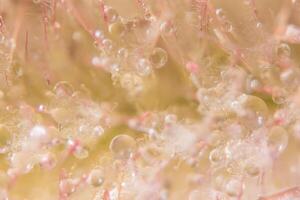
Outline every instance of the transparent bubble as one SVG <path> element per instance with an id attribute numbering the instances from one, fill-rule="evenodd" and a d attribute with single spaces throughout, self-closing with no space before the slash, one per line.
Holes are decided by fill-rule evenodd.
<path id="1" fill-rule="evenodd" d="M 275 126 L 273 127 L 272 127 L 269 133 L 268 138 L 268 146 L 271 152 L 275 154 L 275 155 L 279 154 L 285 150 L 288 144 L 288 134 L 286 130 L 283 127 L 279 126 Z"/>
<path id="2" fill-rule="evenodd" d="M 164 50 L 160 48 L 155 48 L 152 52 L 149 58 L 150 62 L 157 68 L 161 68 L 162 67 L 166 64 L 168 60 L 168 56 L 165 50 Z"/>
<path id="3" fill-rule="evenodd" d="M 84 159 L 88 157 L 89 156 L 89 152 L 88 149 L 82 146 L 77 146 L 73 154 L 77 159 Z"/>
<path id="4" fill-rule="evenodd" d="M 249 77 L 248 78 L 246 84 L 247 84 L 246 86 L 247 92 L 252 93 L 259 90 L 262 86 L 261 82 L 257 79 L 251 76 Z"/>
<path id="5" fill-rule="evenodd" d="M 88 179 L 88 183 L 93 186 L 96 187 L 98 187 L 102 185 L 104 181 L 104 175 L 102 170 L 100 169 L 93 169 L 90 173 Z"/>
<path id="6" fill-rule="evenodd" d="M 223 139 L 220 135 L 221 134 L 217 132 L 213 132 L 209 137 L 208 141 L 211 146 L 214 147 L 218 147 L 221 143 L 222 145 Z"/>
<path id="7" fill-rule="evenodd" d="M 115 37 L 119 37 L 123 36 L 126 30 L 124 24 L 122 22 L 118 21 L 116 22 L 115 22 L 109 25 L 109 31 L 111 35 Z"/>
<path id="8" fill-rule="evenodd" d="M 119 58 L 127 58 L 129 56 L 129 52 L 128 49 L 124 48 L 121 48 L 119 49 L 117 54 Z"/>
<path id="9" fill-rule="evenodd" d="M 209 157 L 209 161 L 210 159 L 211 163 L 216 164 L 221 162 L 225 160 L 225 155 L 224 150 L 223 152 L 221 148 L 217 148 L 215 149 L 214 149 L 210 152 Z"/>
<path id="10" fill-rule="evenodd" d="M 263 26 L 261 22 L 257 22 L 259 23 L 256 23 L 256 28 L 258 28 L 259 29 L 263 27 L 261 26 Z"/>
<path id="11" fill-rule="evenodd" d="M 103 135 L 104 131 L 103 127 L 101 126 L 95 126 L 93 129 L 93 130 L 92 134 L 96 136 L 100 136 Z"/>
<path id="12" fill-rule="evenodd" d="M 291 50 L 289 45 L 285 43 L 281 43 L 277 48 L 277 54 L 279 57 L 286 56 L 290 56 L 291 54 Z"/>
<path id="13" fill-rule="evenodd" d="M 105 37 L 104 33 L 102 31 L 98 30 L 97 29 L 94 33 L 94 36 L 99 39 L 104 39 Z"/>
<path id="14" fill-rule="evenodd" d="M 225 187 L 225 190 L 228 195 L 234 197 L 238 196 L 241 192 L 243 188 L 243 185 L 241 181 L 237 179 L 230 179 L 227 183 Z"/>
<path id="15" fill-rule="evenodd" d="M 260 169 L 258 165 L 256 164 L 254 160 L 252 161 L 250 161 L 245 164 L 245 168 L 244 169 L 248 176 L 254 177 L 259 175 L 260 171 Z"/>
<path id="16" fill-rule="evenodd" d="M 171 124 L 176 123 L 177 119 L 177 116 L 173 114 L 170 114 L 166 115 L 164 121 L 166 122 L 164 123 Z"/>
<path id="17" fill-rule="evenodd" d="M 225 14 L 223 10 L 224 9 L 218 8 L 220 9 L 216 9 L 216 14 L 219 18 L 224 19 L 225 19 Z"/>
<path id="18" fill-rule="evenodd" d="M 74 91 L 73 87 L 69 83 L 65 81 L 60 81 L 62 82 L 58 82 L 54 87 L 53 91 L 57 96 L 61 97 L 66 96 L 70 96 L 72 95 Z"/>
<path id="19" fill-rule="evenodd" d="M 272 99 L 274 103 L 278 104 L 282 104 L 286 103 L 288 95 L 288 93 L 285 89 L 281 88 L 274 88 L 272 92 Z"/>
<path id="20" fill-rule="evenodd" d="M 112 40 L 108 39 L 104 39 L 102 42 L 102 43 L 104 47 L 107 51 L 111 51 L 113 48 L 113 44 Z"/>
<path id="21" fill-rule="evenodd" d="M 57 163 L 56 156 L 52 153 L 48 153 L 43 155 L 42 155 L 40 159 L 40 164 L 43 169 L 49 170 L 53 169 L 56 165 Z"/>
<path id="22" fill-rule="evenodd" d="M 38 125 L 37 125 L 33 127 L 30 132 L 30 138 L 33 142 L 34 141 L 41 143 L 45 143 L 49 142 L 51 138 L 49 136 L 47 131 L 44 126 Z"/>
<path id="23" fill-rule="evenodd" d="M 59 184 L 59 188 L 61 192 L 64 196 L 69 196 L 73 193 L 75 192 L 76 187 L 74 181 L 71 179 L 65 179 L 61 180 Z"/>
<path id="24" fill-rule="evenodd" d="M 137 73 L 142 76 L 146 76 L 150 75 L 152 71 L 152 67 L 150 62 L 148 61 L 150 60 L 144 59 L 143 58 L 139 60 L 136 66 Z"/>
<path id="25" fill-rule="evenodd" d="M 119 17 L 119 16 L 116 10 L 110 7 L 105 7 L 104 11 L 105 13 L 106 18 L 109 23 L 113 23 L 117 21 Z"/>
<path id="26" fill-rule="evenodd" d="M 300 81 L 300 74 L 298 69 L 294 68 L 290 68 L 281 72 L 280 76 L 280 80 L 285 84 L 288 86 L 293 87 L 294 85 L 298 85 L 298 84 Z"/>
<path id="27" fill-rule="evenodd" d="M 134 74 L 130 73 L 127 73 L 122 76 L 121 77 L 120 81 L 121 87 L 122 87 L 129 90 L 134 93 L 136 92 L 140 92 L 143 88 L 142 82 L 141 78 Z"/>
<path id="28" fill-rule="evenodd" d="M 130 136 L 126 135 L 117 135 L 119 136 L 115 136 L 112 140 L 109 147 L 111 152 L 118 158 L 129 158 L 132 152 L 135 148 L 136 147 L 136 143 L 134 139 Z"/>
<path id="29" fill-rule="evenodd" d="M 256 96 L 248 95 L 243 95 L 242 99 L 243 102 L 245 107 L 250 110 L 255 112 L 257 115 L 266 116 L 268 113 L 268 108 L 265 102 L 260 98 Z"/>

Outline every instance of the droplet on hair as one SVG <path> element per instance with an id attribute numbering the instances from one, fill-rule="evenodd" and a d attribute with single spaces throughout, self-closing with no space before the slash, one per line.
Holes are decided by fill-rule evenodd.
<path id="1" fill-rule="evenodd" d="M 272 127 L 269 133 L 268 138 L 268 146 L 271 152 L 277 155 L 283 152 L 286 148 L 288 144 L 288 134 L 286 130 L 283 127 L 279 126 L 276 126 Z"/>
<path id="2" fill-rule="evenodd" d="M 56 95 L 60 97 L 67 96 L 71 96 L 73 94 L 74 90 L 72 86 L 67 82 L 65 81 L 60 81 L 62 82 L 58 82 L 54 87 L 53 91 Z"/>
<path id="3" fill-rule="evenodd" d="M 116 22 L 118 20 L 119 16 L 116 10 L 110 7 L 105 7 L 104 11 L 107 21 L 110 23 Z"/>
<path id="4" fill-rule="evenodd" d="M 126 135 L 117 135 L 119 136 L 115 136 L 112 140 L 109 147 L 111 152 L 118 158 L 125 158 L 125 159 L 129 158 L 132 152 L 135 148 L 136 147 L 136 143 L 134 139 L 130 136 Z"/>
<path id="5" fill-rule="evenodd" d="M 155 68 L 160 68 L 164 66 L 167 62 L 168 60 L 168 56 L 165 50 L 164 50 L 160 48 L 155 48 L 152 52 L 149 58 L 153 66 L 157 67 Z"/>
<path id="6" fill-rule="evenodd" d="M 104 181 L 104 175 L 102 170 L 100 169 L 93 169 L 90 173 L 88 179 L 88 183 L 93 186 L 96 187 L 98 187 L 102 185 Z"/>
<path id="7" fill-rule="evenodd" d="M 141 76 L 146 76 L 150 75 L 152 71 L 152 67 L 150 62 L 148 61 L 150 60 L 144 59 L 143 58 L 139 60 L 136 66 L 137 73 Z"/>

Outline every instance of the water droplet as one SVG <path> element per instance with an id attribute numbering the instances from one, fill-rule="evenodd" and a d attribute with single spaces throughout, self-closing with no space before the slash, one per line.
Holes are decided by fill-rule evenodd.
<path id="1" fill-rule="evenodd" d="M 58 97 L 71 96 L 72 96 L 72 95 L 74 91 L 73 87 L 67 82 L 65 81 L 60 81 L 62 82 L 58 82 L 54 87 L 53 91 Z"/>
<path id="2" fill-rule="evenodd" d="M 165 123 L 169 124 L 173 124 L 176 123 L 177 119 L 177 116 L 173 114 L 169 114 L 165 116 Z"/>
<path id="3" fill-rule="evenodd" d="M 215 132 L 211 134 L 208 140 L 209 144 L 213 147 L 218 147 L 223 141 L 221 137 L 221 134 L 217 132 Z"/>
<path id="4" fill-rule="evenodd" d="M 104 39 L 105 37 L 103 32 L 99 30 L 97 30 L 94 32 L 94 36 L 99 39 Z"/>
<path id="5" fill-rule="evenodd" d="M 215 149 L 214 149 L 210 152 L 209 157 L 210 161 L 214 164 L 219 163 L 223 161 L 224 161 L 225 157 L 225 153 L 221 150 L 223 149 L 217 148 Z"/>
<path id="6" fill-rule="evenodd" d="M 127 49 L 125 48 L 120 48 L 118 51 L 118 57 L 123 58 L 127 58 L 129 55 L 129 53 Z"/>
<path id="7" fill-rule="evenodd" d="M 117 135 L 119 136 L 115 136 L 112 140 L 109 147 L 111 152 L 118 158 L 129 158 L 136 145 L 136 143 L 134 139 L 130 136 L 126 135 Z"/>
<path id="8" fill-rule="evenodd" d="M 85 147 L 81 146 L 77 146 L 75 149 L 75 150 L 73 154 L 77 159 L 84 159 L 88 157 L 89 156 L 89 152 Z"/>
<path id="9" fill-rule="evenodd" d="M 97 136 L 101 136 L 104 132 L 104 130 L 102 126 L 95 126 L 93 130 L 93 135 Z"/>
<path id="10" fill-rule="evenodd" d="M 137 73 L 142 76 L 146 76 L 150 75 L 152 71 L 152 67 L 150 62 L 148 61 L 150 60 L 144 59 L 143 58 L 139 60 L 136 66 Z"/>
<path id="11" fill-rule="evenodd" d="M 246 173 L 250 176 L 253 177 L 258 176 L 260 172 L 260 170 L 259 166 L 254 163 L 256 161 L 252 161 L 247 163 L 246 162 L 245 169 L 244 167 Z"/>
<path id="12" fill-rule="evenodd" d="M 300 74 L 298 69 L 294 68 L 290 68 L 285 70 L 280 74 L 280 80 L 285 84 L 290 87 L 293 87 L 294 85 L 298 85 L 300 81 Z"/>
<path id="13" fill-rule="evenodd" d="M 129 90 L 134 94 L 140 92 L 143 88 L 142 81 L 140 77 L 134 74 L 128 73 L 127 73 L 123 75 L 120 80 L 121 87 L 122 87 Z"/>
<path id="14" fill-rule="evenodd" d="M 103 173 L 101 169 L 93 169 L 90 173 L 88 179 L 88 183 L 95 187 L 98 187 L 102 185 L 104 181 L 104 177 Z"/>
<path id="15" fill-rule="evenodd" d="M 120 37 L 124 35 L 126 29 L 125 28 L 124 24 L 121 22 L 118 21 L 114 23 L 113 22 L 110 26 L 109 24 L 109 30 L 110 34 L 114 37 Z"/>
<path id="16" fill-rule="evenodd" d="M 69 196 L 74 192 L 75 192 L 76 187 L 75 186 L 74 181 L 71 179 L 64 179 L 60 181 L 59 186 L 60 192 L 65 196 Z"/>
<path id="17" fill-rule="evenodd" d="M 104 39 L 102 42 L 103 46 L 107 51 L 111 51 L 113 48 L 113 42 L 109 39 Z"/>
<path id="18" fill-rule="evenodd" d="M 288 93 L 285 89 L 281 88 L 274 88 L 272 91 L 272 99 L 274 103 L 278 104 L 282 104 L 286 103 L 287 97 L 288 97 Z"/>
<path id="19" fill-rule="evenodd" d="M 291 50 L 289 45 L 285 43 L 281 43 L 277 48 L 277 54 L 279 57 L 283 57 L 281 56 L 285 57 L 287 56 L 288 58 L 291 54 Z"/>
<path id="20" fill-rule="evenodd" d="M 33 127 L 30 132 L 30 139 L 34 142 L 44 143 L 44 144 L 50 141 L 50 138 L 45 128 L 46 127 L 44 127 L 40 125 L 37 125 Z"/>
<path id="21" fill-rule="evenodd" d="M 256 24 L 256 28 L 262 28 L 262 24 L 263 23 L 259 22 Z"/>
<path id="22" fill-rule="evenodd" d="M 162 67 L 166 64 L 168 60 L 168 56 L 165 50 L 164 50 L 160 48 L 155 48 L 152 52 L 149 58 L 151 63 L 157 68 L 161 68 Z"/>
<path id="23" fill-rule="evenodd" d="M 241 192 L 243 188 L 243 184 L 239 180 L 235 179 L 231 179 L 231 181 L 230 179 L 226 185 L 225 189 L 227 194 L 232 197 L 238 196 Z"/>
<path id="24" fill-rule="evenodd" d="M 43 169 L 49 170 L 53 169 L 56 165 L 57 163 L 56 156 L 52 153 L 48 153 L 44 155 L 43 154 L 40 160 L 40 164 Z"/>
<path id="25" fill-rule="evenodd" d="M 272 127 L 269 133 L 268 140 L 268 146 L 271 152 L 275 154 L 276 155 L 284 151 L 288 144 L 288 134 L 286 130 L 283 127 L 279 126 L 276 126 Z"/>
<path id="26" fill-rule="evenodd" d="M 216 15 L 221 19 L 225 19 L 226 17 L 225 18 L 225 14 L 223 10 L 224 9 L 218 8 L 220 9 L 216 9 Z"/>
<path id="27" fill-rule="evenodd" d="M 104 11 L 105 13 L 106 18 L 109 23 L 113 23 L 117 21 L 119 17 L 119 16 L 116 10 L 110 7 L 105 7 Z"/>
<path id="28" fill-rule="evenodd" d="M 251 76 L 249 76 L 248 80 L 247 78 L 246 89 L 248 93 L 252 93 L 259 90 L 262 86 L 261 82 L 257 79 Z"/>

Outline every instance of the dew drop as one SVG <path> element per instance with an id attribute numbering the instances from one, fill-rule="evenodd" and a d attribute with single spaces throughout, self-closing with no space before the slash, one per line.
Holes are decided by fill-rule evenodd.
<path id="1" fill-rule="evenodd" d="M 260 29 L 261 27 L 262 29 L 262 24 L 263 23 L 259 22 L 256 24 L 256 28 Z"/>
<path id="2" fill-rule="evenodd" d="M 134 74 L 129 73 L 125 73 L 121 78 L 120 81 L 121 87 L 125 88 L 126 89 L 131 90 L 131 92 L 140 92 L 142 89 L 142 82 L 141 78 Z"/>
<path id="3" fill-rule="evenodd" d="M 93 129 L 92 135 L 93 134 L 95 136 L 99 136 L 103 135 L 104 131 L 103 127 L 101 126 L 95 126 Z"/>
<path id="4" fill-rule="evenodd" d="M 104 47 L 107 51 L 111 51 L 113 48 L 113 42 L 109 39 L 104 39 L 102 42 L 102 43 Z"/>
<path id="5" fill-rule="evenodd" d="M 89 152 L 85 147 L 81 146 L 77 146 L 73 154 L 77 159 L 84 159 L 88 157 L 89 156 Z"/>
<path id="6" fill-rule="evenodd" d="M 223 10 L 224 9 L 218 8 L 220 9 L 216 9 L 216 14 L 219 18 L 224 19 L 225 19 L 225 14 Z"/>
<path id="7" fill-rule="evenodd" d="M 238 196 L 241 192 L 243 186 L 242 185 L 241 181 L 240 181 L 236 179 L 232 179 L 228 181 L 225 188 L 226 192 L 229 196 L 234 197 Z"/>
<path id="8" fill-rule="evenodd" d="M 59 184 L 59 188 L 61 192 L 64 196 L 69 196 L 74 192 L 75 192 L 76 187 L 75 186 L 74 181 L 71 179 L 64 179 L 62 180 L 61 180 Z"/>
<path id="9" fill-rule="evenodd" d="M 103 173 L 101 169 L 93 169 L 90 173 L 88 179 L 88 183 L 93 186 L 96 187 L 98 187 L 102 185 L 104 181 L 104 177 Z"/>
<path id="10" fill-rule="evenodd" d="M 45 128 L 46 127 L 44 127 L 40 125 L 37 125 L 33 127 L 30 132 L 30 138 L 33 142 L 34 141 L 41 143 L 46 143 L 50 141 L 50 138 Z"/>
<path id="11" fill-rule="evenodd" d="M 281 88 L 274 88 L 272 92 L 272 98 L 273 102 L 280 105 L 281 104 L 287 103 L 286 102 L 287 99 L 288 93 L 285 89 Z"/>
<path id="12" fill-rule="evenodd" d="M 119 136 L 115 136 L 112 140 L 109 147 L 111 152 L 118 158 L 125 158 L 125 159 L 129 158 L 136 145 L 136 143 L 134 139 L 130 136 L 126 135 L 117 135 Z"/>
<path id="13" fill-rule="evenodd" d="M 74 90 L 72 86 L 67 82 L 65 81 L 60 81 L 62 82 L 58 82 L 54 87 L 53 91 L 58 97 L 71 96 L 73 94 Z"/>
<path id="14" fill-rule="evenodd" d="M 217 148 L 215 149 L 214 149 L 210 152 L 209 157 L 209 161 L 210 159 L 211 163 L 216 164 L 221 162 L 224 161 L 225 157 L 225 156 L 224 152 L 221 149 Z"/>
<path id="15" fill-rule="evenodd" d="M 109 30 L 110 34 L 114 37 L 119 37 L 124 35 L 126 29 L 125 28 L 124 24 L 122 22 L 118 21 L 116 22 L 115 22 L 109 25 Z"/>
<path id="16" fill-rule="evenodd" d="M 167 116 L 166 114 L 164 121 L 166 121 L 164 122 L 168 124 L 172 124 L 176 123 L 177 119 L 177 116 L 173 114 L 169 114 Z"/>
<path id="17" fill-rule="evenodd" d="M 275 126 L 273 127 L 272 127 L 269 133 L 268 140 L 268 146 L 271 152 L 275 154 L 275 155 L 279 154 L 285 150 L 288 144 L 288 134 L 286 130 L 283 127 L 279 126 Z"/>
<path id="18" fill-rule="evenodd" d="M 248 175 L 252 177 L 255 177 L 259 175 L 260 171 L 259 165 L 258 167 L 254 162 L 253 160 L 252 162 L 250 162 L 246 163 L 245 167 L 244 169 L 247 174 Z"/>
<path id="19" fill-rule="evenodd" d="M 106 18 L 109 23 L 113 23 L 117 21 L 119 17 L 119 16 L 116 10 L 110 7 L 105 7 L 104 11 L 106 16 Z"/>
<path id="20" fill-rule="evenodd" d="M 285 58 L 285 56 L 289 57 L 291 54 L 291 50 L 289 45 L 285 43 L 281 43 L 277 48 L 277 55 L 280 57 L 284 56 Z"/>
<path id="21" fill-rule="evenodd" d="M 127 49 L 125 48 L 120 48 L 118 51 L 118 57 L 121 58 L 127 58 L 129 55 L 129 53 Z"/>
<path id="22" fill-rule="evenodd" d="M 152 67 L 150 62 L 149 61 L 149 60 L 143 58 L 139 60 L 136 66 L 137 73 L 141 76 L 146 76 L 150 75 L 152 71 Z"/>
<path id="23" fill-rule="evenodd" d="M 151 63 L 157 68 L 161 68 L 162 67 L 166 64 L 168 60 L 168 56 L 165 50 L 164 50 L 160 48 L 155 48 L 152 52 L 149 58 Z"/>
<path id="24" fill-rule="evenodd" d="M 40 164 L 43 169 L 49 170 L 53 169 L 56 165 L 57 163 L 56 156 L 52 153 L 48 153 L 44 155 L 43 154 L 40 160 Z"/>

